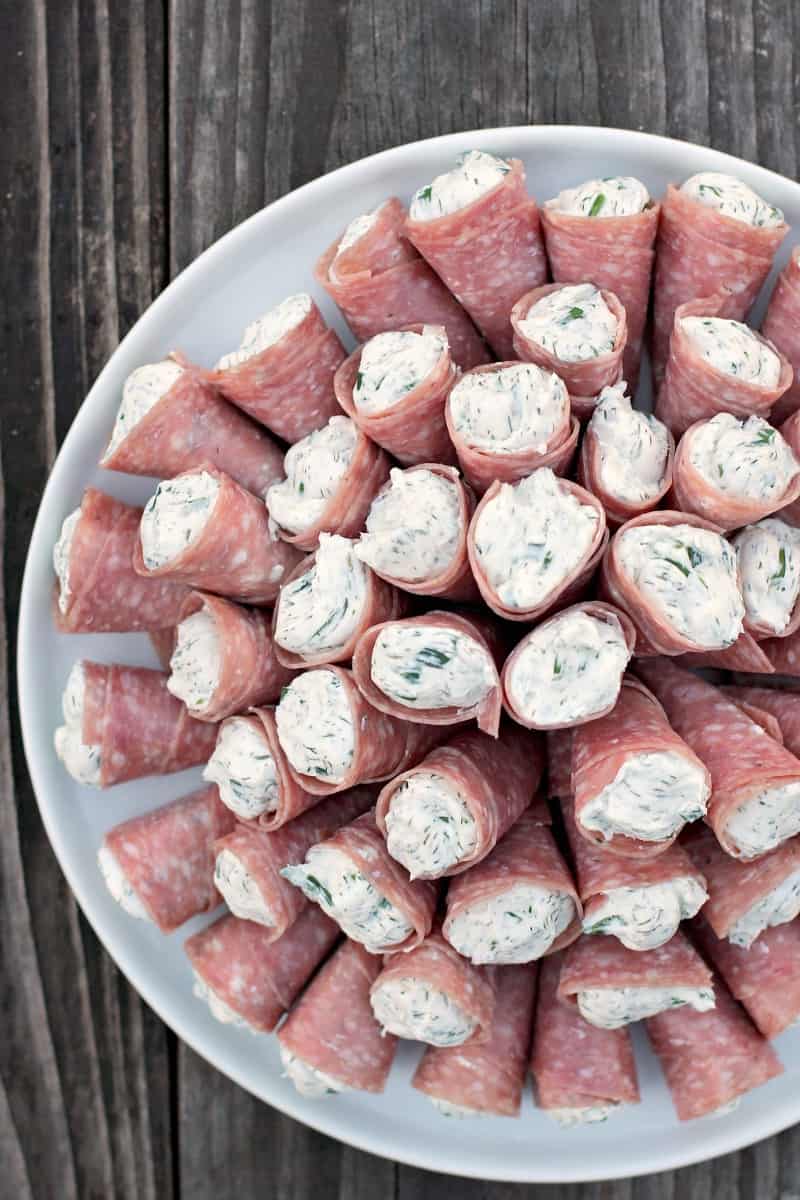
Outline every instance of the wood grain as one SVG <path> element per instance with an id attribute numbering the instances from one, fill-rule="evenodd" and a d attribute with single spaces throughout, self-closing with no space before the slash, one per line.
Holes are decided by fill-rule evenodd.
<path id="1" fill-rule="evenodd" d="M 0 925 L 4 968 L 0 982 L 0 1143 L 4 1194 L 22 1198 L 131 1198 L 417 1200 L 447 1195 L 454 1187 L 440 1176 L 392 1164 L 338 1145 L 258 1103 L 174 1039 L 120 976 L 75 907 L 46 841 L 24 765 L 15 700 L 14 646 L 22 566 L 36 508 L 55 450 L 91 382 L 124 332 L 171 277 L 231 226 L 279 195 L 328 169 L 391 145 L 456 129 L 530 122 L 606 124 L 645 129 L 730 150 L 792 176 L 797 171 L 800 9 L 790 0 L 632 0 L 612 5 L 595 0 L 438 0 L 143 0 L 0 0 L 0 76 L 5 118 L 1 147 L 0 236 L 4 308 L 0 368 L 3 384 L 0 522 L 3 526 L 0 734 Z M 797 1200 L 800 1190 L 800 1130 L 717 1161 L 640 1180 L 559 1188 L 459 1182 L 460 1198 L 563 1200 Z"/>

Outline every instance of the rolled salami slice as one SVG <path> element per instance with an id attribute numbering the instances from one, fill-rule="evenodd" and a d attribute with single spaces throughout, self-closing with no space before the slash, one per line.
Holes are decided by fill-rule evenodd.
<path id="1" fill-rule="evenodd" d="M 422 943 L 405 955 L 391 955 L 372 985 L 370 995 L 372 1010 L 384 1033 L 439 1046 L 467 1045 L 487 1039 L 495 1006 L 494 982 L 484 968 L 474 966 L 461 957 L 444 939 L 439 930 L 434 929 Z"/>
<path id="2" fill-rule="evenodd" d="M 485 858 L 533 800 L 544 770 L 544 743 L 539 737 L 506 723 L 495 738 L 476 730 L 458 732 L 445 743 L 431 750 L 417 765 L 392 779 L 381 791 L 376 806 L 376 823 L 386 837 L 389 853 L 415 878 L 434 879 L 463 873 Z"/>
<path id="3" fill-rule="evenodd" d="M 467 552 L 467 531 L 475 506 L 475 495 L 462 481 L 456 468 L 436 463 L 424 463 L 404 470 L 392 469 L 388 480 L 374 498 L 366 518 L 366 531 L 361 534 L 354 553 L 381 578 L 408 593 L 460 601 L 477 601 L 479 594 L 471 573 Z"/>
<path id="4" fill-rule="evenodd" d="M 776 718 L 764 709 L 734 693 L 736 689 L 731 686 L 725 686 L 721 689 L 757 724 L 761 726 L 769 736 L 784 745 L 784 738 L 779 724 Z"/>
<path id="5" fill-rule="evenodd" d="M 360 532 L 373 499 L 389 476 L 389 461 L 385 453 L 346 417 L 334 416 L 325 427 L 313 432 L 289 448 L 284 461 L 285 478 L 271 487 L 266 496 L 267 509 L 283 540 L 307 552 L 316 549 L 323 531 L 353 538 Z"/>
<path id="6" fill-rule="evenodd" d="M 783 1073 L 783 1067 L 769 1042 L 761 1035 L 721 982 L 715 980 L 716 1006 L 711 1010 L 701 1013 L 687 1006 L 664 1011 L 648 1020 L 645 1027 L 652 1048 L 659 1060 L 679 1119 L 685 1121 L 730 1111 L 745 1094 Z"/>
<path id="7" fill-rule="evenodd" d="M 129 915 L 152 921 L 164 933 L 169 933 L 194 916 L 214 908 L 222 901 L 214 883 L 214 840 L 232 830 L 235 818 L 221 802 L 216 787 L 210 786 L 182 797 L 168 804 L 114 826 L 104 837 L 98 856 L 98 864 L 111 895 Z"/>
<path id="8" fill-rule="evenodd" d="M 149 640 L 161 667 L 168 673 L 170 660 L 175 647 L 176 637 L 174 627 L 149 631 Z"/>
<path id="9" fill-rule="evenodd" d="M 771 417 L 773 423 L 779 424 L 783 422 L 800 408 L 800 248 L 796 246 L 792 250 L 788 261 L 778 276 L 761 327 L 762 334 L 788 359 L 794 370 L 793 384 L 779 399 L 773 407 Z"/>
<path id="10" fill-rule="evenodd" d="M 793 376 L 791 365 L 762 335 L 731 318 L 732 295 L 724 290 L 681 305 L 676 310 L 664 379 L 657 396 L 655 413 L 678 437 L 696 422 L 725 412 L 741 418 L 752 416 L 768 418 L 772 407 L 791 384 Z"/>
<path id="11" fill-rule="evenodd" d="M 364 434 L 386 450 L 404 466 L 433 462 L 454 464 L 455 453 L 447 432 L 444 413 L 446 398 L 458 374 L 458 369 L 452 359 L 444 326 L 417 323 L 398 331 L 379 334 L 358 348 L 338 369 L 333 380 L 339 406 Z"/>
<path id="12" fill-rule="evenodd" d="M 443 737 L 438 729 L 405 721 L 378 710 L 361 693 L 351 672 L 336 665 L 310 669 L 297 677 L 284 690 L 276 710 L 278 736 L 291 773 L 296 782 L 309 793 L 324 796 L 364 783 L 382 781 L 415 764 Z"/>
<path id="13" fill-rule="evenodd" d="M 543 804 L 535 804 L 524 812 L 484 860 L 453 880 L 448 890 L 444 936 L 461 955 L 477 964 L 492 963 L 506 964 L 531 962 L 570 944 L 580 935 L 582 909 L 572 877 L 548 826 L 549 817 Z"/>
<path id="14" fill-rule="evenodd" d="M 794 634 L 786 637 L 772 638 L 758 643 L 758 647 L 765 659 L 765 663 L 757 668 L 749 667 L 736 669 L 755 671 L 756 673 L 785 675 L 791 677 L 800 677 L 800 630 Z"/>
<path id="15" fill-rule="evenodd" d="M 696 827 L 687 832 L 683 842 L 684 848 L 707 881 L 709 899 L 703 910 L 703 916 L 718 938 L 726 939 L 735 945 L 746 949 L 763 936 L 766 930 L 794 920 L 800 913 L 800 837 L 790 838 L 777 848 L 751 862 L 741 862 L 725 852 L 710 829 L 706 827 Z"/>
<path id="16" fill-rule="evenodd" d="M 747 629 L 743 629 L 734 644 L 726 649 L 702 653 L 696 652 L 681 654 L 675 658 L 676 663 L 690 669 L 707 667 L 725 670 L 751 672 L 759 674 L 774 674 L 775 670 L 766 652 L 767 642 L 756 642 Z"/>
<path id="17" fill-rule="evenodd" d="M 733 538 L 738 560 L 746 611 L 745 627 L 756 639 L 791 636 L 800 626 L 800 530 L 794 528 L 778 517 L 768 517 L 744 528 Z"/>
<path id="18" fill-rule="evenodd" d="M 557 955 L 543 961 L 539 969 L 539 982 L 530 1065 L 535 1103 L 545 1114 L 563 1127 L 603 1122 L 622 1105 L 639 1103 L 640 1099 L 635 1059 L 628 1029 L 601 1029 L 585 1021 L 574 1006 L 562 1003 L 558 995 L 562 956 Z"/>
<path id="19" fill-rule="evenodd" d="M 684 825 L 705 816 L 711 788 L 711 775 L 693 749 L 671 728 L 666 712 L 655 696 L 630 675 L 624 679 L 616 707 L 606 716 L 575 728 L 573 735 L 572 781 L 575 797 L 575 819 L 580 835 L 609 853 L 629 858 L 650 859 L 662 853 L 674 842 Z M 660 661 L 645 674 L 646 680 L 662 666 Z"/>
<path id="20" fill-rule="evenodd" d="M 364 945 L 370 953 L 380 954 L 414 950 L 431 932 L 438 895 L 438 883 L 411 879 L 390 855 L 372 809 L 310 848 L 302 865 L 286 867 L 282 874 L 335 920 L 347 937 Z"/>
<path id="21" fill-rule="evenodd" d="M 578 485 L 555 475 L 549 468 L 539 468 L 516 484 L 493 483 L 475 510 L 468 534 L 468 552 L 473 575 L 486 604 L 505 620 L 533 622 L 579 598 L 599 563 L 608 541 L 605 513 L 599 499 Z"/>
<path id="22" fill-rule="evenodd" d="M 539 625 L 521 640 L 506 660 L 502 674 L 504 708 L 514 720 L 527 728 L 548 730 L 569 727 L 607 715 L 617 701 L 623 676 L 635 646 L 636 630 L 630 618 L 620 610 L 599 601 L 586 601 L 563 610 Z"/>
<path id="23" fill-rule="evenodd" d="M 665 660 L 643 660 L 636 669 L 662 703 L 673 726 L 707 767 L 713 788 L 706 818 L 727 854 L 746 859 L 760 857 L 800 831 L 800 760 L 770 736 L 716 687 Z"/>
<path id="24" fill-rule="evenodd" d="M 770 735 L 783 743 L 789 751 L 800 758 L 800 693 L 779 689 L 763 687 L 733 686 L 728 685 L 720 689 L 728 698 L 733 700 L 747 711 L 760 710 L 778 723 L 778 734 L 769 728 Z M 758 723 L 763 725 L 763 719 L 759 719 Z"/>
<path id="25" fill-rule="evenodd" d="M 181 355 L 173 355 L 161 362 L 140 367 L 133 371 L 124 384 L 122 401 L 108 447 L 100 461 L 101 466 L 110 470 L 165 479 L 208 464 L 229 475 L 244 487 L 257 494 L 263 493 L 281 474 L 281 449 L 265 432 L 229 405 L 208 382 L 205 371 L 190 365 Z"/>
<path id="26" fill-rule="evenodd" d="M 732 177 L 715 173 L 702 173 L 687 180 L 679 189 L 670 184 L 662 204 L 656 248 L 653 362 L 657 382 L 663 377 L 675 313 L 679 306 L 705 296 L 722 286 L 732 290 L 730 316 L 740 321 L 744 320 L 769 273 L 776 252 L 788 229 L 779 210 L 772 208 L 746 186 Z"/>
<path id="27" fill-rule="evenodd" d="M 383 1034 L 371 1011 L 369 997 L 370 987 L 381 969 L 380 959 L 368 953 L 356 942 L 345 940 L 315 976 L 277 1033 L 280 1053 L 285 1072 L 300 1094 L 307 1098 L 316 1099 L 326 1095 L 354 1090 L 381 1093 L 388 1079 L 397 1047 L 397 1039 L 389 1034 Z"/>
<path id="28" fill-rule="evenodd" d="M 475 718 L 480 729 L 496 738 L 501 716 L 501 696 L 499 666 L 502 656 L 500 633 L 493 623 L 477 613 L 432 610 L 422 615 L 382 623 L 367 630 L 360 638 L 353 654 L 353 675 L 362 694 L 371 705 L 383 712 L 412 723 L 440 726 L 457 724 Z"/>
<path id="29" fill-rule="evenodd" d="M 547 796 L 557 800 L 562 800 L 573 796 L 572 779 L 572 755 L 573 731 L 571 727 L 546 732 L 547 762 Z"/>
<path id="30" fill-rule="evenodd" d="M 176 629 L 176 644 L 170 660 L 170 675 L 167 685 L 171 693 L 184 703 L 191 716 L 198 720 L 216 723 L 251 706 L 277 700 L 283 687 L 294 677 L 295 672 L 278 660 L 271 632 L 272 614 L 259 609 L 249 608 L 208 593 L 194 591 L 185 600 Z"/>
<path id="31" fill-rule="evenodd" d="M 495 984 L 497 1000 L 487 1040 L 464 1047 L 430 1047 L 425 1051 L 412 1080 L 412 1086 L 427 1096 L 442 1115 L 453 1117 L 498 1116 L 517 1117 L 519 1113 L 529 1054 L 537 972 L 535 964 L 487 968 Z"/>
<path id="32" fill-rule="evenodd" d="M 717 526 L 692 514 L 661 510 L 636 517 L 622 525 L 612 538 L 601 567 L 600 593 L 628 614 L 640 635 L 636 653 L 671 655 L 712 652 L 732 647 L 741 633 L 745 611 L 736 554 Z"/>
<path id="33" fill-rule="evenodd" d="M 265 504 L 218 469 L 207 466 L 161 483 L 145 508 L 133 560 L 135 571 L 146 578 L 176 580 L 244 602 L 269 605 L 277 596 L 281 583 L 301 558 L 299 552 L 275 535 Z"/>
<path id="34" fill-rule="evenodd" d="M 315 303 L 306 292 L 289 297 L 246 327 L 240 348 L 222 357 L 208 377 L 225 398 L 283 439 L 292 444 L 323 426 L 338 410 L 333 388 L 333 374 L 347 354 L 336 332 L 328 327 Z M 270 482 L 281 477 L 280 467 Z M 254 490 L 263 495 L 266 484 Z"/>
<path id="35" fill-rule="evenodd" d="M 333 797 L 300 815 L 279 829 L 268 831 L 253 824 L 240 824 L 216 842 L 214 874 L 216 885 L 232 912 L 238 917 L 265 926 L 271 941 L 280 938 L 307 906 L 305 896 L 280 875 L 284 868 L 301 863 L 309 849 L 367 810 L 374 798 L 370 790 L 361 788 Z"/>
<path id="36" fill-rule="evenodd" d="M 651 415 L 634 409 L 625 393 L 626 383 L 622 383 L 602 389 L 585 432 L 578 464 L 578 481 L 601 500 L 610 525 L 619 525 L 658 506 L 673 484 L 674 440 L 667 427 Z"/>
<path id="37" fill-rule="evenodd" d="M 780 925 L 763 933 L 753 947 L 743 948 L 728 941 L 719 939 L 706 921 L 699 916 L 692 924 L 692 934 L 697 945 L 721 977 L 732 994 L 742 1005 L 761 1034 L 771 1040 L 800 1021 L 800 921 Z"/>
<path id="38" fill-rule="evenodd" d="M 562 192 L 542 206 L 541 215 L 546 247 L 553 277 L 559 283 L 577 284 L 589 279 L 597 288 L 615 291 L 626 310 L 628 333 L 623 363 L 624 375 L 632 391 L 636 390 L 654 257 L 654 247 L 661 207 L 651 200 L 644 185 L 631 177 L 615 177 L 610 179 L 591 180 Z"/>
<path id="39" fill-rule="evenodd" d="M 532 363 L 502 362 L 478 367 L 464 374 L 449 393 L 445 410 L 447 428 L 464 477 L 482 495 L 495 480 L 513 483 L 540 466 L 550 466 L 556 474 L 566 474 L 574 456 L 580 429 L 578 419 L 570 414 L 570 400 L 564 383 L 559 376 Z"/>
<path id="40" fill-rule="evenodd" d="M 104 788 L 144 776 L 169 774 L 205 762 L 213 751 L 217 726 L 192 719 L 183 704 L 169 693 L 166 673 L 152 669 L 79 660 L 73 667 L 67 681 L 62 703 L 65 724 L 55 731 L 55 748 L 65 767 L 77 782 Z"/>
<path id="41" fill-rule="evenodd" d="M 655 858 L 643 860 L 623 859 L 595 846 L 580 834 L 575 823 L 573 803 L 562 799 L 562 810 L 576 872 L 580 897 L 584 907 L 583 926 L 584 933 L 614 936 L 631 951 L 644 951 L 657 948 L 670 940 L 683 920 L 694 916 L 708 899 L 705 876 L 679 844 L 669 846 Z"/>
<path id="42" fill-rule="evenodd" d="M 88 488 L 84 493 L 80 506 L 66 517 L 53 552 L 54 567 L 58 579 L 57 594 L 53 610 L 56 625 L 61 633 L 156 631 L 175 624 L 187 589 L 175 581 L 142 579 L 133 569 L 132 560 L 143 509 L 128 505 L 94 488 Z"/>
<path id="43" fill-rule="evenodd" d="M 406 211 L 400 201 L 393 196 L 372 212 L 355 218 L 316 263 L 315 277 L 337 304 L 358 341 L 365 342 L 380 333 L 402 328 L 416 321 L 445 326 L 455 362 L 465 369 L 489 360 L 489 355 L 483 341 L 466 312 L 404 235 Z"/>
<path id="44" fill-rule="evenodd" d="M 631 951 L 615 938 L 581 936 L 565 953 L 557 992 L 561 1000 L 575 1006 L 586 1021 L 603 1029 L 615 1029 L 677 1007 L 688 1006 L 702 1013 L 714 1007 L 715 991 L 711 972 L 684 934 L 678 931 L 666 945 L 642 952 Z"/>
<path id="45" fill-rule="evenodd" d="M 274 1030 L 284 1012 L 288 1010 L 308 979 L 336 941 L 338 934 L 337 926 L 318 910 L 309 908 L 278 941 L 271 940 L 267 930 L 256 923 L 227 914 L 185 941 L 185 949 L 195 974 L 195 995 L 207 1002 L 217 1020 L 247 1028 L 256 1033 L 268 1033 Z"/>
<path id="46" fill-rule="evenodd" d="M 547 276 L 547 264 L 537 204 L 527 191 L 523 164 L 517 159 L 506 160 L 475 150 L 468 152 L 453 170 L 440 176 L 414 195 L 404 230 L 409 239 L 461 303 L 500 359 L 514 358 L 510 313 L 519 296 L 543 283 Z"/>

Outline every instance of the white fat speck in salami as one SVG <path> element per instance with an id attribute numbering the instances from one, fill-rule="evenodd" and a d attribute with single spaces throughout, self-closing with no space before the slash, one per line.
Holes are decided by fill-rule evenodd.
<path id="1" fill-rule="evenodd" d="M 740 322 L 719 317 L 689 316 L 681 318 L 681 328 L 690 337 L 694 350 L 717 371 L 766 388 L 774 388 L 778 384 L 781 373 L 781 360 L 774 350 L 758 337 L 750 327 Z"/>
<path id="2" fill-rule="evenodd" d="M 713 172 L 701 172 L 691 177 L 683 183 L 680 190 L 700 203 L 717 211 L 721 214 L 755 227 L 778 226 L 783 223 L 784 217 L 780 209 L 770 205 L 745 183 L 735 177 L 726 174 Z"/>
<path id="3" fill-rule="evenodd" d="M 746 527 L 734 537 L 733 544 L 738 556 L 747 621 L 753 628 L 766 635 L 780 636 L 787 631 L 800 595 L 800 531 L 776 517 L 770 517 Z"/>
<path id="4" fill-rule="evenodd" d="M 663 882 L 640 886 L 626 886 L 609 889 L 584 919 L 583 928 L 586 934 L 602 934 L 616 937 L 628 950 L 643 951 L 657 948 L 667 943 L 677 930 L 681 922 L 696 915 L 708 897 L 705 889 L 698 880 L 690 877 L 677 877 Z"/>
<path id="5" fill-rule="evenodd" d="M 419 769 L 408 776 L 393 793 L 385 817 L 387 847 L 392 857 L 407 869 L 411 878 L 428 877 L 443 873 L 473 853 L 477 845 L 477 831 L 475 819 L 459 790 L 450 780 L 434 771 Z"/>
<path id="6" fill-rule="evenodd" d="M 176 631 L 176 645 L 170 660 L 170 676 L 167 682 L 168 690 L 186 705 L 190 711 L 201 712 L 208 706 L 219 684 L 221 660 L 221 648 L 215 618 L 205 609 L 201 609 L 179 622 Z"/>
<path id="7" fill-rule="evenodd" d="M 462 156 L 456 167 L 436 177 L 432 182 L 415 193 L 410 208 L 410 220 L 415 221 L 427 221 L 459 211 L 498 186 L 511 167 L 506 161 L 486 152 L 472 150 Z"/>
<path id="8" fill-rule="evenodd" d="M 84 744 L 82 737 L 86 682 L 83 664 L 79 660 L 71 669 L 62 698 L 62 707 L 65 724 L 55 730 L 55 750 L 69 773 L 77 782 L 99 787 L 101 775 L 101 746 Z"/>
<path id="9" fill-rule="evenodd" d="M 767 502 L 780 499 L 800 470 L 800 465 L 782 435 L 761 417 L 751 416 L 743 420 L 727 413 L 722 413 L 695 427 L 690 435 L 689 460 L 695 470 L 715 489 L 738 498 Z"/>
<path id="10" fill-rule="evenodd" d="M 669 452 L 669 436 L 666 426 L 654 416 L 634 409 L 630 399 L 625 394 L 626 386 L 624 382 L 603 389 L 587 429 L 597 438 L 599 450 L 598 483 L 603 490 L 616 499 L 632 504 L 646 503 L 662 491 Z"/>
<path id="11" fill-rule="evenodd" d="M 157 363 L 144 365 L 134 370 L 127 378 L 123 387 L 122 401 L 113 428 L 110 441 L 103 457 L 107 460 L 149 412 L 167 393 L 182 375 L 184 368 L 175 361 L 164 360 Z"/>
<path id="12" fill-rule="evenodd" d="M 569 398 L 565 384 L 555 373 L 531 363 L 520 363 L 505 366 L 495 371 L 481 371 L 469 373 L 458 382 L 450 393 L 449 406 L 454 429 L 469 446 L 501 454 L 530 449 L 545 454 L 555 433 L 568 422 Z"/>
<path id="13" fill-rule="evenodd" d="M 303 321 L 311 311 L 312 299 L 307 293 L 299 293 L 285 299 L 246 327 L 239 348 L 223 356 L 217 363 L 215 369 L 222 371 L 238 366 L 273 346 Z"/>
<path id="14" fill-rule="evenodd" d="M 310 529 L 319 521 L 349 468 L 356 448 L 358 429 L 348 417 L 335 416 L 321 429 L 313 432 L 289 448 L 284 460 L 285 479 L 269 488 L 265 499 L 271 516 L 277 525 L 294 533 Z"/>
<path id="15" fill-rule="evenodd" d="M 434 327 L 423 327 L 421 334 L 411 331 L 382 333 L 369 340 L 363 348 L 353 390 L 353 403 L 358 413 L 368 415 L 382 413 L 400 403 L 405 396 L 425 380 L 436 367 L 447 349 L 446 334 L 435 332 Z"/>
<path id="16" fill-rule="evenodd" d="M 150 570 L 161 568 L 176 558 L 201 534 L 212 515 L 219 491 L 219 485 L 216 479 L 205 470 L 185 474 L 173 480 L 161 482 L 145 507 L 140 527 L 141 546 L 145 566 Z"/>
<path id="17" fill-rule="evenodd" d="M 240 919 L 255 921 L 262 926 L 275 926 L 275 916 L 261 892 L 256 881 L 244 864 L 230 848 L 224 848 L 217 854 L 214 871 L 214 883 L 233 914 Z"/>
<path id="18" fill-rule="evenodd" d="M 578 362 L 609 354 L 614 350 L 617 331 L 617 320 L 598 289 L 592 284 L 587 283 L 561 287 L 536 301 L 529 310 L 525 318 L 519 322 L 519 332 L 565 362 Z"/>
<path id="19" fill-rule="evenodd" d="M 221 725 L 215 749 L 203 772 L 204 779 L 217 784 L 223 803 L 241 820 L 251 820 L 265 813 L 275 812 L 278 805 L 278 783 L 276 765 L 264 736 L 248 719 L 233 717 Z"/>
<path id="20" fill-rule="evenodd" d="M 124 872 L 117 858 L 107 846 L 101 846 L 98 855 L 98 865 L 109 892 L 113 898 L 128 915 L 139 919 L 150 920 L 149 914 Z"/>
<path id="21" fill-rule="evenodd" d="M 457 551 L 463 531 L 457 489 L 452 480 L 424 468 L 417 468 L 405 471 L 394 468 L 390 474 L 390 483 L 374 500 L 367 517 L 366 528 L 355 548 L 356 556 L 378 572 L 404 582 L 417 582 L 438 576 L 449 567 Z"/>
<path id="22" fill-rule="evenodd" d="M 354 542 L 344 537 L 322 533 L 314 561 L 309 570 L 284 586 L 279 596 L 274 636 L 279 645 L 300 656 L 335 651 L 347 645 L 360 625 L 367 597 L 367 569 L 356 556 Z"/>
<path id="23" fill-rule="evenodd" d="M 298 773 L 316 777 L 328 783 L 337 783 L 346 776 L 354 759 L 356 732 L 347 693 L 338 675 L 329 669 L 319 668 L 302 673 L 285 688 L 276 710 L 277 729 L 280 743 L 291 765 Z"/>
<path id="24" fill-rule="evenodd" d="M 413 625 L 400 623 L 387 625 L 378 635 L 372 652 L 370 674 L 372 681 L 388 698 L 415 709 L 433 709 L 454 707 L 467 709 L 480 703 L 491 689 L 496 687 L 496 669 L 491 655 L 483 645 L 465 633 L 432 625 Z"/>
<path id="25" fill-rule="evenodd" d="M 632 215 L 643 212 L 651 203 L 650 196 L 644 184 L 634 177 L 613 176 L 589 180 L 573 188 L 562 190 L 552 203 L 556 210 L 573 215 L 603 218 Z"/>

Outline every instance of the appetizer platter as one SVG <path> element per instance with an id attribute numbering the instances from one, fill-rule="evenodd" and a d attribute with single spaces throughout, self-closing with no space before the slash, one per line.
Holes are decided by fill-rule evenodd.
<path id="1" fill-rule="evenodd" d="M 19 645 L 20 701 L 26 752 L 47 831 L 72 888 L 106 947 L 146 1000 L 196 1050 L 254 1094 L 319 1129 L 376 1153 L 442 1171 L 515 1181 L 580 1181 L 664 1170 L 747 1145 L 800 1119 L 800 257 L 800 185 L 704 148 L 619 130 L 526 127 L 458 134 L 392 150 L 335 171 L 269 206 L 210 248 L 155 302 L 112 357 L 80 410 L 52 472 L 32 537 L 23 590 Z"/>

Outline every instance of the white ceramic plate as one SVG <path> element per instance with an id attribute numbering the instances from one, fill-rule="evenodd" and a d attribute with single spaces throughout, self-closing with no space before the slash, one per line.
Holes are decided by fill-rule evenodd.
<path id="1" fill-rule="evenodd" d="M 92 388 L 64 443 L 44 495 L 31 542 L 23 586 L 18 650 L 21 716 L 27 758 L 46 829 L 71 888 L 106 948 L 149 1005 L 196 1051 L 253 1094 L 323 1132 L 377 1154 L 435 1170 L 478 1177 L 531 1182 L 581 1181 L 634 1175 L 673 1168 L 733 1150 L 777 1132 L 800 1119 L 800 1029 L 783 1035 L 776 1044 L 787 1073 L 744 1099 L 739 1111 L 717 1120 L 678 1124 L 657 1066 L 641 1036 L 637 1043 L 643 1103 L 600 1126 L 564 1132 L 534 1110 L 527 1088 L 521 1119 L 461 1121 L 437 1117 L 429 1103 L 408 1086 L 418 1051 L 405 1045 L 383 1097 L 352 1094 L 316 1102 L 303 1100 L 281 1076 L 276 1041 L 220 1025 L 192 994 L 191 973 L 182 950 L 183 939 L 208 919 L 198 920 L 169 937 L 127 916 L 110 900 L 94 858 L 104 830 L 121 820 L 165 802 L 195 787 L 199 772 L 121 785 L 105 795 L 72 783 L 51 748 L 53 731 L 60 720 L 60 695 L 71 664 L 78 657 L 156 665 L 143 635 L 58 635 L 51 622 L 52 548 L 64 516 L 79 503 L 84 487 L 92 483 L 128 501 L 143 502 L 153 490 L 148 481 L 101 471 L 96 465 L 111 428 L 125 377 L 133 368 L 178 347 L 197 362 L 209 365 L 237 344 L 243 326 L 288 294 L 311 290 L 328 318 L 346 333 L 332 304 L 313 281 L 313 262 L 351 218 L 393 194 L 404 198 L 452 163 L 459 152 L 475 147 L 523 159 L 532 193 L 542 200 L 587 178 L 615 174 L 638 175 L 658 198 L 668 184 L 704 169 L 737 174 L 782 209 L 796 231 L 800 230 L 800 185 L 751 164 L 700 147 L 640 133 L 601 128 L 549 126 L 512 128 L 451 135 L 389 150 L 332 172 L 272 204 L 223 237 L 176 279 L 129 333 Z"/>

